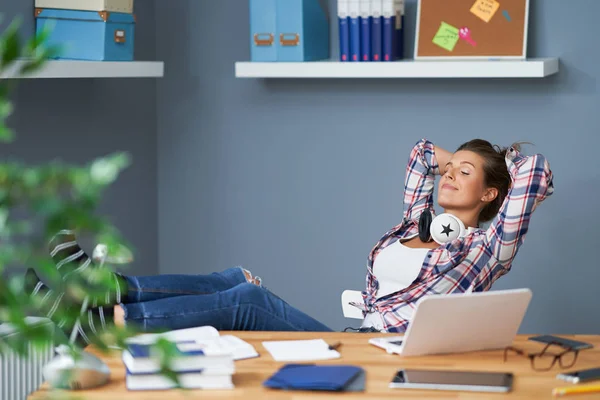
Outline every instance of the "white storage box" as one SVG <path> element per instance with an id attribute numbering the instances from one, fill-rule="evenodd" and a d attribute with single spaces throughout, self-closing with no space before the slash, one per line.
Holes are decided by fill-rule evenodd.
<path id="1" fill-rule="evenodd" d="M 133 13 L 134 4 L 134 0 L 35 0 L 35 8 L 51 8 L 73 10 L 98 11 L 104 11 L 126 13 Z"/>

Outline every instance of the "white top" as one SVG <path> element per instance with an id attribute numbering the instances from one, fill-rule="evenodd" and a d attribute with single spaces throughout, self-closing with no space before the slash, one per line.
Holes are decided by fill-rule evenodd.
<path id="1" fill-rule="evenodd" d="M 412 284 L 419 274 L 426 256 L 429 251 L 427 248 L 417 249 L 407 247 L 397 240 L 380 252 L 374 260 L 373 269 L 373 273 L 379 284 L 379 288 L 376 294 L 377 298 L 379 298 L 404 289 Z M 383 323 L 379 314 L 374 312 L 367 315 L 361 327 L 367 327 L 372 326 L 379 330 L 383 329 Z M 408 319 L 412 318 L 412 307 L 404 307 L 398 311 L 401 317 Z"/>
<path id="2" fill-rule="evenodd" d="M 373 273 L 379 284 L 379 288 L 377 292 L 377 297 L 380 298 L 403 289 L 411 285 L 418 276 L 420 272 L 425 258 L 430 249 L 420 249 L 409 248 L 397 240 L 378 254 L 374 261 L 373 268 Z"/>

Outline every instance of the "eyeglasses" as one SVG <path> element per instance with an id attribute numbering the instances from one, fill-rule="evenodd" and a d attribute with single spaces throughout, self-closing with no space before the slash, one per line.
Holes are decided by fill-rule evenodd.
<path id="1" fill-rule="evenodd" d="M 509 350 L 519 354 L 517 355 L 528 357 L 530 360 L 532 368 L 537 371 L 550 371 L 557 361 L 562 369 L 571 368 L 576 362 L 578 356 L 579 350 L 568 347 L 562 344 L 551 342 L 546 345 L 541 352 L 528 353 L 521 349 L 510 346 L 504 349 L 504 362 L 508 361 L 507 360 Z M 563 350 L 558 353 L 547 352 L 550 346 L 553 345 L 559 346 Z"/>

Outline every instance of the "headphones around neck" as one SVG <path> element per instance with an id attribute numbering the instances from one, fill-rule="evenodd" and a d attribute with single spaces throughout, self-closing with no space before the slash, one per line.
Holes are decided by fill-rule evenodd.
<path id="1" fill-rule="evenodd" d="M 430 209 L 425 209 L 422 213 L 419 219 L 419 237 L 424 242 L 429 242 L 433 239 L 437 243 L 441 245 L 453 240 L 464 237 L 471 232 L 471 228 L 467 229 L 461 220 L 452 214 L 446 213 L 441 214 L 433 218 Z"/>

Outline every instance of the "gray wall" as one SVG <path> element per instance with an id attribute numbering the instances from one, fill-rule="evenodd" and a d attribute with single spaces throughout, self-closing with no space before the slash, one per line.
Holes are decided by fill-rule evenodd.
<path id="1" fill-rule="evenodd" d="M 160 273 L 209 273 L 242 264 L 263 278 L 267 286 L 292 304 L 337 329 L 359 323 L 341 317 L 340 294 L 346 288 L 363 289 L 367 253 L 383 233 L 401 219 L 404 169 L 410 147 L 420 138 L 425 136 L 449 150 L 476 136 L 504 145 L 520 139 L 536 143 L 525 150 L 546 154 L 555 174 L 556 193 L 533 214 L 531 229 L 510 274 L 500 279 L 493 289 L 528 287 L 535 293 L 521 332 L 600 333 L 598 281 L 600 270 L 593 256 L 585 254 L 598 245 L 592 233 L 600 212 L 593 201 L 600 195 L 597 159 L 599 121 L 597 83 L 600 54 L 594 38 L 586 33 L 595 29 L 600 3 L 596 0 L 578 0 L 578 7 L 565 7 L 562 0 L 532 1 L 529 56 L 560 56 L 562 73 L 546 79 L 426 80 L 333 80 L 247 80 L 234 78 L 234 61 L 249 60 L 247 2 L 236 1 L 157 0 L 157 57 L 166 61 L 166 77 L 158 82 L 159 236 Z M 408 3 L 408 31 L 414 31 L 415 0 Z M 335 15 L 332 11 L 332 53 L 337 55 Z"/>
<path id="2" fill-rule="evenodd" d="M 136 260 L 123 271 L 128 273 L 153 274 L 158 272 L 157 251 L 157 192 L 156 109 L 156 84 L 154 79 L 38 79 L 13 81 L 17 85 L 13 93 L 14 104 L 16 111 L 9 121 L 10 125 L 17 133 L 16 143 L 1 146 L 0 156 L 4 159 L 8 156 L 32 163 L 41 164 L 57 158 L 67 162 L 83 165 L 98 157 L 117 151 L 128 151 L 133 159 L 133 164 L 107 192 L 100 209 L 123 234 L 134 247 Z M 135 57 L 140 60 L 155 60 L 155 20 L 154 3 L 139 1 L 135 9 L 138 19 Z M 33 0 L 1 1 L 0 13 L 4 14 L 5 21 L 0 30 L 17 14 L 23 17 L 22 35 L 25 39 L 34 33 Z"/>

